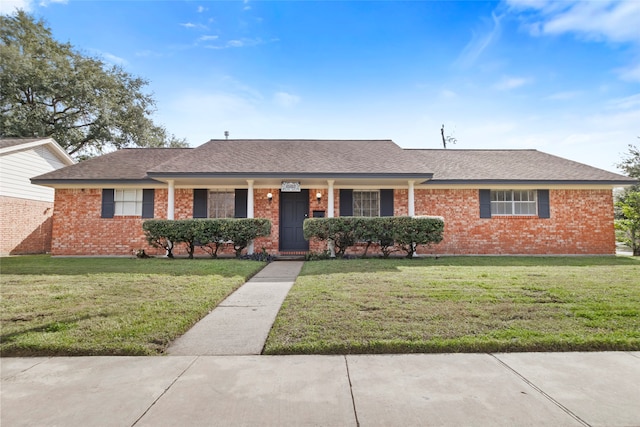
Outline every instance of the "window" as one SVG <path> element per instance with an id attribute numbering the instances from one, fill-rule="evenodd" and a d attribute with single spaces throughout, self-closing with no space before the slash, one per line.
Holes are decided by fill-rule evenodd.
<path id="1" fill-rule="evenodd" d="M 232 191 L 209 191 L 208 196 L 208 218 L 233 218 L 235 211 L 235 193 Z"/>
<path id="2" fill-rule="evenodd" d="M 380 216 L 380 191 L 361 191 L 353 190 L 353 216 L 370 217 L 376 217 Z"/>
<path id="3" fill-rule="evenodd" d="M 537 211 L 536 190 L 491 190 L 491 215 L 514 215 L 533 216 L 537 215 Z"/>
<path id="4" fill-rule="evenodd" d="M 142 216 L 143 193 L 143 189 L 116 189 L 114 195 L 115 209 L 114 216 Z"/>

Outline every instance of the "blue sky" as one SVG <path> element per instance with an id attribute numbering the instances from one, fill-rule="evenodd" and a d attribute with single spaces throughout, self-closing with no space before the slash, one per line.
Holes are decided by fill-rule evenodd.
<path id="1" fill-rule="evenodd" d="M 441 148 L 440 127 L 458 140 L 453 149 L 532 148 L 613 171 L 631 144 L 640 145 L 640 1 L 566 1 L 529 0 L 488 2 L 476 1 L 410 1 L 406 2 L 362 1 L 56 1 L 2 0 L 1 13 L 20 7 L 47 21 L 57 39 L 149 80 L 148 90 L 158 102 L 154 120 L 195 147 L 228 131 L 233 138 L 391 139 L 405 148 Z"/>

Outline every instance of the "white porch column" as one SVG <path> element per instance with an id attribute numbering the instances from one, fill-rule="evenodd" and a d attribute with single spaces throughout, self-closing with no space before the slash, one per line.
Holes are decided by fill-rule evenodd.
<path id="1" fill-rule="evenodd" d="M 334 217 L 334 180 L 328 180 L 328 193 L 327 204 L 328 202 L 327 211 L 327 217 L 331 218 Z M 328 240 L 328 249 L 332 258 L 335 258 L 335 245 L 333 240 Z"/>
<path id="2" fill-rule="evenodd" d="M 247 206 L 247 218 L 254 218 L 254 189 L 253 185 L 255 180 L 247 180 L 248 185 Z M 253 239 L 249 244 L 246 253 L 250 255 L 254 253 L 254 244 Z"/>
<path id="3" fill-rule="evenodd" d="M 328 202 L 327 211 L 327 217 L 334 217 L 334 180 L 328 180 L 328 195 L 327 204 Z"/>
<path id="4" fill-rule="evenodd" d="M 414 185 L 415 181 L 408 181 L 408 215 L 411 217 L 415 216 L 415 206 L 414 189 Z"/>
<path id="5" fill-rule="evenodd" d="M 168 180 L 168 188 L 167 211 L 167 219 L 172 220 L 174 219 L 175 203 L 175 185 L 174 180 Z"/>

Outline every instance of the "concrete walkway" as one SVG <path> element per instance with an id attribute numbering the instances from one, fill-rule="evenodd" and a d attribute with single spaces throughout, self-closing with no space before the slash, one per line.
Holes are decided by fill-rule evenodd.
<path id="1" fill-rule="evenodd" d="M 168 355 L 194 356 L 205 355 L 257 355 L 261 353 L 272 325 L 281 306 L 303 265 L 302 261 L 271 262 L 255 276 L 233 293 L 185 334 L 176 340 L 167 350 Z"/>
<path id="2" fill-rule="evenodd" d="M 640 352 L 605 352 L 601 353 L 532 353 L 328 356 L 214 356 L 1 358 L 0 424 L 4 427 L 31 426 L 426 426 L 640 426 Z"/>

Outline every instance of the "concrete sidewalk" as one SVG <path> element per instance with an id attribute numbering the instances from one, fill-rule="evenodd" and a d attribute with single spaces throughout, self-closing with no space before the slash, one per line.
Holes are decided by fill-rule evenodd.
<path id="1" fill-rule="evenodd" d="M 228 297 L 186 333 L 177 339 L 167 350 L 168 355 L 192 356 L 197 355 L 257 355 L 261 353 L 272 325 L 285 298 L 296 279 L 303 265 L 302 261 L 271 262 L 251 279 Z"/>
<path id="2" fill-rule="evenodd" d="M 462 426 L 640 426 L 640 352 L 605 352 L 601 353 L 539 353 L 326 356 L 219 356 L 1 358 L 0 424 L 4 427 L 23 426 L 206 426 L 213 425 L 236 426 Z"/>

